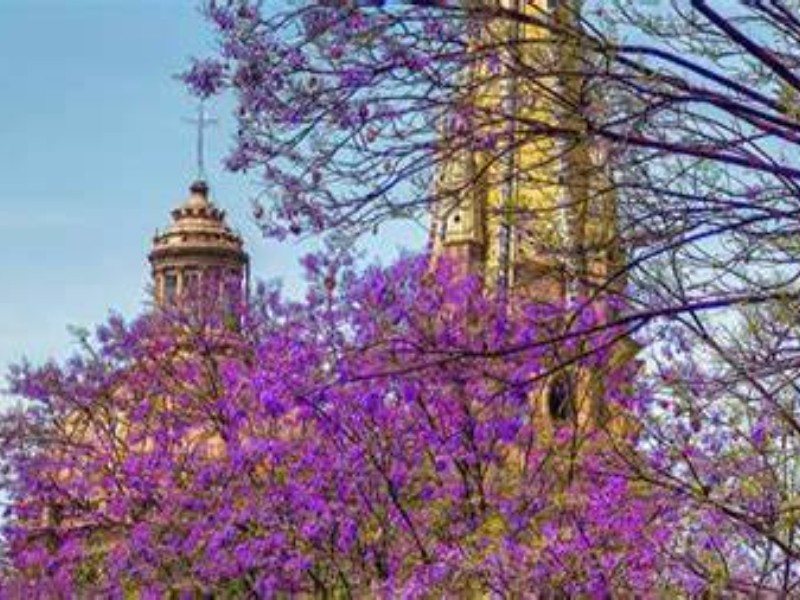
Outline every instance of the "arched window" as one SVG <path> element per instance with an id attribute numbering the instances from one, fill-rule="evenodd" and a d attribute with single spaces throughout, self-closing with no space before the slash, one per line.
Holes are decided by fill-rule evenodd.
<path id="1" fill-rule="evenodd" d="M 186 269 L 183 275 L 183 288 L 182 293 L 186 296 L 195 299 L 201 294 L 201 272 L 197 269 Z"/>
<path id="2" fill-rule="evenodd" d="M 566 421 L 574 419 L 576 415 L 575 404 L 575 388 L 573 375 L 569 373 L 559 373 L 552 381 L 549 386 L 547 393 L 548 411 L 551 418 L 555 421 Z"/>
<path id="3" fill-rule="evenodd" d="M 173 272 L 167 272 L 164 276 L 164 299 L 166 304 L 173 304 L 177 301 L 178 279 L 177 274 Z"/>

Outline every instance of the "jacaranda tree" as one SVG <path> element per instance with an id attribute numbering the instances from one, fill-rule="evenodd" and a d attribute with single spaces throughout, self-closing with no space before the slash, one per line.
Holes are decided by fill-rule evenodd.
<path id="1" fill-rule="evenodd" d="M 615 0 L 383 2 L 294 2 L 280 4 L 214 0 L 203 5 L 220 43 L 217 55 L 196 61 L 184 78 L 197 95 L 234 94 L 239 128 L 227 164 L 232 170 L 253 172 L 262 178 L 264 192 L 253 207 L 267 234 L 279 236 L 329 231 L 364 232 L 391 218 L 425 216 L 440 203 L 465 201 L 476 188 L 502 188 L 505 184 L 543 188 L 588 175 L 567 167 L 577 148 L 591 156 L 580 167 L 608 173 L 619 222 L 616 244 L 628 253 L 622 272 L 608 273 L 608 286 L 624 277 L 632 284 L 626 302 L 640 324 L 650 324 L 660 314 L 680 321 L 697 344 L 707 344 L 719 319 L 741 321 L 740 306 L 759 304 L 776 306 L 797 295 L 797 148 L 799 130 L 797 111 L 800 23 L 790 2 L 734 2 L 717 7 L 703 0 L 637 3 Z M 525 237 L 523 221 L 558 221 L 557 206 L 538 212 L 524 205 L 494 207 L 514 235 Z M 465 153 L 479 156 L 478 168 L 462 174 L 459 187 L 431 185 L 437 173 Z M 526 147 L 537 149 L 506 168 L 493 168 Z M 588 250 L 578 244 L 563 261 L 568 266 Z"/>
<path id="2" fill-rule="evenodd" d="M 197 61 L 185 79 L 199 96 L 235 92 L 239 130 L 228 167 L 261 172 L 270 204 L 253 207 L 269 235 L 365 231 L 389 218 L 423 215 L 446 193 L 430 183 L 438 167 L 465 150 L 500 162 L 512 147 L 556 142 L 542 161 L 465 180 L 456 197 L 479 185 L 500 186 L 553 162 L 575 145 L 592 145 L 619 201 L 620 244 L 626 251 L 627 296 L 613 312 L 580 295 L 549 304 L 494 293 L 445 262 L 409 257 L 388 268 L 354 272 L 317 256 L 305 261 L 312 279 L 306 301 L 288 302 L 267 290 L 236 312 L 201 298 L 192 310 L 158 311 L 128 324 L 113 318 L 71 362 L 15 369 L 11 389 L 27 402 L 2 420 L 4 483 L 12 498 L 4 536 L 5 595 L 120 595 L 213 594 L 250 597 L 290 595 L 347 596 L 686 596 L 723 593 L 793 595 L 800 583 L 795 447 L 798 433 L 796 287 L 797 177 L 792 148 L 797 142 L 796 12 L 779 0 L 716 8 L 701 0 L 633 5 L 626 2 L 297 2 L 289 5 L 233 0 L 205 6 L 220 39 L 219 57 Z M 537 417 L 536 402 L 553 375 L 567 370 L 602 373 L 604 414 L 589 428 L 571 419 L 546 424 Z M 637 331 L 643 361 L 614 362 L 614 349 Z M 475 99 L 513 88 L 525 109 Z"/>
<path id="3" fill-rule="evenodd" d="M 701 579 L 751 592 L 753 584 L 780 594 L 796 593 L 798 549 L 795 528 L 798 491 L 792 454 L 797 430 L 797 328 L 792 312 L 797 305 L 798 243 L 797 165 L 800 22 L 795 4 L 783 1 L 710 3 L 704 0 L 507 2 L 296 2 L 279 5 L 245 1 L 207 2 L 206 13 L 219 38 L 218 54 L 196 62 L 185 79 L 198 95 L 235 94 L 239 129 L 227 166 L 261 175 L 266 199 L 253 207 L 269 235 L 333 231 L 364 232 L 390 218 L 425 215 L 441 201 L 465 199 L 476 188 L 533 180 L 543 187 L 575 174 L 549 165 L 563 163 L 580 145 L 591 148 L 593 168 L 609 173 L 619 217 L 619 241 L 628 254 L 623 273 L 610 273 L 606 285 L 627 278 L 627 307 L 616 324 L 645 332 L 649 345 L 640 379 L 649 381 L 661 405 L 644 421 L 642 433 L 658 458 L 656 472 L 641 472 L 642 479 L 683 494 L 684 505 L 710 509 L 718 520 L 699 550 L 690 540 L 675 547 Z M 437 171 L 465 152 L 481 155 L 483 165 L 454 190 L 431 185 Z M 518 148 L 551 148 L 540 159 L 492 170 Z M 504 206 L 498 217 L 519 224 L 530 208 Z M 532 216 L 552 220 L 551 212 Z"/>
<path id="4" fill-rule="evenodd" d="M 686 515 L 671 493 L 638 484 L 637 469 L 649 469 L 636 431 L 615 434 L 601 427 L 577 437 L 571 422 L 545 430 L 538 424 L 531 400 L 551 367 L 547 330 L 528 326 L 555 318 L 554 308 L 520 304 L 510 311 L 482 292 L 475 279 L 456 280 L 447 263 L 432 271 L 426 258 L 406 258 L 387 269 L 375 268 L 332 287 L 330 270 L 318 257 L 306 261 L 317 280 L 304 303 L 286 303 L 273 293 L 263 293 L 235 319 L 212 310 L 152 314 L 127 325 L 117 318 L 98 330 L 96 343 L 66 364 L 17 369 L 12 389 L 29 401 L 25 409 L 5 416 L 3 441 L 14 503 L 6 527 L 10 569 L 3 588 L 7 593 L 55 595 L 198 592 L 267 597 L 279 594 L 425 596 L 433 593 L 519 595 L 542 589 L 594 595 L 676 590 L 699 580 L 669 553 Z M 637 419 L 648 410 L 651 395 L 631 387 L 629 365 L 607 373 L 609 410 Z M 589 369 L 603 364 L 610 330 L 589 336 L 598 349 L 575 363 Z"/>

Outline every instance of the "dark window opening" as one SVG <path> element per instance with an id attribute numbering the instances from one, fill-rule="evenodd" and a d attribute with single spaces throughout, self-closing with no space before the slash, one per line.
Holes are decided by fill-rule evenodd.
<path id="1" fill-rule="evenodd" d="M 200 294 L 201 273 L 197 270 L 191 269 L 184 272 L 184 294 L 191 296 L 196 296 Z"/>
<path id="2" fill-rule="evenodd" d="M 164 277 L 164 296 L 166 303 L 170 304 L 176 302 L 178 281 L 176 273 L 167 273 Z"/>
<path id="3" fill-rule="evenodd" d="M 572 376 L 565 374 L 559 374 L 552 382 L 549 387 L 547 397 L 549 414 L 554 421 L 565 421 L 574 419 L 575 415 L 574 383 Z"/>
<path id="4" fill-rule="evenodd" d="M 229 271 L 225 276 L 222 282 L 224 299 L 226 304 L 226 309 L 232 311 L 241 300 L 242 298 L 242 289 L 241 276 L 234 271 Z"/>

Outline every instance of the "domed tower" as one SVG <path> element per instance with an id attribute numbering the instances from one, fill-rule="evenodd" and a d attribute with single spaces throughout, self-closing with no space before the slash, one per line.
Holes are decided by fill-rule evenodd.
<path id="1" fill-rule="evenodd" d="M 245 251 L 242 238 L 226 224 L 224 211 L 216 207 L 209 199 L 209 187 L 202 178 L 191 185 L 189 198 L 180 206 L 172 211 L 173 222 L 165 231 L 156 233 L 148 258 L 151 265 L 155 303 L 160 307 L 177 305 L 191 297 L 193 291 L 213 289 L 218 286 L 219 292 L 241 298 L 245 296 L 249 283 L 249 257 Z"/>

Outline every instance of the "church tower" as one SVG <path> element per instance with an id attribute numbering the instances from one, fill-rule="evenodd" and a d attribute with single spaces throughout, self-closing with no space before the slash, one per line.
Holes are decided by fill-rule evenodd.
<path id="1" fill-rule="evenodd" d="M 468 91 L 456 101 L 458 112 L 472 115 L 470 129 L 458 131 L 458 119 L 450 118 L 441 135 L 431 237 L 433 257 L 448 257 L 468 272 L 480 275 L 488 289 L 508 296 L 513 307 L 515 297 L 572 310 L 569 306 L 580 304 L 598 313 L 602 321 L 610 319 L 625 288 L 623 249 L 619 237 L 613 181 L 607 168 L 607 159 L 589 136 L 586 115 L 601 99 L 582 74 L 587 57 L 580 25 L 580 0 L 478 0 L 472 4 L 480 33 L 473 42 L 473 59 L 462 74 L 468 85 L 454 86 Z M 536 400 L 537 411 L 547 422 L 570 419 L 582 424 L 596 423 L 603 412 L 603 373 L 590 373 L 558 365 L 570 363 L 571 356 L 554 359 L 553 374 Z M 612 363 L 623 364 L 636 354 L 635 344 L 626 338 L 620 342 Z M 563 335 L 570 325 L 567 317 L 556 328 L 552 335 Z M 504 10 L 522 17 L 502 16 Z"/>
<path id="2" fill-rule="evenodd" d="M 155 302 L 160 307 L 173 306 L 190 299 L 193 293 L 202 290 L 209 290 L 209 286 L 219 286 L 219 292 L 231 300 L 244 298 L 249 284 L 249 260 L 241 237 L 228 226 L 225 220 L 225 212 L 215 206 L 209 199 L 209 187 L 205 181 L 199 179 L 190 186 L 188 199 L 172 211 L 172 223 L 165 231 L 156 233 L 149 257 L 151 268 Z"/>
<path id="3" fill-rule="evenodd" d="M 249 286 L 249 260 L 241 236 L 232 230 L 225 221 L 225 212 L 214 205 L 209 198 L 209 187 L 205 178 L 204 155 L 205 128 L 216 123 L 216 119 L 208 118 L 202 101 L 198 107 L 198 117 L 186 120 L 197 127 L 196 148 L 197 180 L 189 186 L 189 198 L 171 212 L 173 223 L 163 232 L 156 232 L 148 258 L 150 262 L 155 303 L 159 308 L 185 304 L 201 292 L 224 300 L 226 304 L 234 303 L 246 298 Z"/>
<path id="4" fill-rule="evenodd" d="M 465 97 L 456 98 L 457 111 L 471 112 L 472 119 L 465 133 L 452 118 L 442 128 L 434 193 L 437 200 L 433 217 L 432 238 L 433 253 L 471 262 L 471 267 L 482 271 L 488 286 L 519 289 L 535 285 L 527 294 L 556 301 L 577 287 L 596 288 L 606 283 L 605 278 L 624 265 L 617 233 L 616 202 L 612 181 L 605 166 L 607 158 L 589 138 L 584 116 L 599 100 L 589 81 L 580 75 L 586 56 L 578 20 L 580 0 L 483 0 L 474 4 L 481 32 L 473 44 L 474 58 L 461 74 Z M 495 4 L 522 18 L 486 17 Z M 475 149 L 488 144 L 491 150 Z"/>

